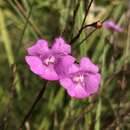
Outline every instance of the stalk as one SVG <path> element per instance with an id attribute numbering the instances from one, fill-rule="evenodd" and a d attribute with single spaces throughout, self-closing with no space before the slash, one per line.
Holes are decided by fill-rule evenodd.
<path id="1" fill-rule="evenodd" d="M 5 23 L 5 18 L 3 10 L 0 8 L 0 32 L 3 42 L 3 47 L 4 45 L 6 56 L 7 54 L 8 63 L 11 69 L 12 66 L 13 68 L 13 77 L 14 75 L 13 79 L 14 77 L 13 81 L 13 85 L 15 85 L 17 94 L 20 96 L 20 87 L 21 89 L 20 79 L 19 75 L 16 69 L 15 62 L 15 60 L 12 47 L 11 44 L 9 36 Z"/>
<path id="2" fill-rule="evenodd" d="M 104 51 L 102 55 L 102 71 L 101 69 L 102 80 L 100 90 L 100 94 L 101 94 L 103 89 L 105 78 L 105 74 L 106 70 L 105 65 L 106 67 L 105 63 L 106 55 L 110 47 L 109 45 L 106 45 Z M 96 115 L 96 119 L 95 130 L 100 130 L 101 124 L 101 119 L 102 107 L 103 103 L 102 105 L 102 99 L 100 95 L 99 100 L 97 106 Z"/>

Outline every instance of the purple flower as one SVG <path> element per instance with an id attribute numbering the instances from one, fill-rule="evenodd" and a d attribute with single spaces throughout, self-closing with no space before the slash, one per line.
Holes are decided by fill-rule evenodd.
<path id="1" fill-rule="evenodd" d="M 113 31 L 120 32 L 124 31 L 123 30 L 120 26 L 113 21 L 105 21 L 107 22 L 103 22 L 105 23 L 103 24 L 105 28 L 109 29 Z"/>
<path id="2" fill-rule="evenodd" d="M 45 40 L 43 40 L 41 39 L 36 42 L 36 44 L 29 48 L 28 49 L 28 56 L 25 57 L 25 59 L 30 68 L 32 72 L 38 75 L 42 78 L 48 80 L 58 80 L 60 76 L 64 76 L 66 73 L 67 68 L 75 61 L 75 58 L 67 54 L 71 53 L 71 49 L 70 45 L 67 44 L 63 39 L 64 38 L 58 37 L 60 38 L 56 38 L 51 48 L 48 47 L 48 42 Z"/>
<path id="3" fill-rule="evenodd" d="M 78 98 L 80 99 L 85 98 L 98 91 L 99 85 L 101 78 L 100 74 L 98 72 L 98 67 L 94 64 L 91 62 L 89 58 L 85 58 L 85 57 L 81 59 L 80 64 L 74 64 L 69 67 L 68 71 L 68 75 L 65 77 L 60 79 L 60 84 L 66 89 L 68 93 L 71 97 Z"/>

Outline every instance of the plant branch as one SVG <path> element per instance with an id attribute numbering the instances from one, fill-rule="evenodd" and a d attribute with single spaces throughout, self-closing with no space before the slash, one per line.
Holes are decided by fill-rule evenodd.
<path id="1" fill-rule="evenodd" d="M 19 2 L 18 0 L 14 0 L 15 5 L 11 3 L 11 1 L 10 0 L 6 0 L 7 3 L 15 9 L 19 14 L 23 16 L 23 18 L 27 19 L 29 20 L 28 21 L 34 31 L 37 35 L 38 37 L 42 37 L 42 33 L 40 31 L 36 26 L 32 20 L 33 19 L 28 19 L 28 17 L 28 16 L 25 11 L 25 10 Z M 15 6 L 16 6 L 16 7 L 15 8 Z M 17 9 L 18 10 L 16 10 L 16 9 Z"/>
<path id="2" fill-rule="evenodd" d="M 81 25 L 81 27 L 77 35 L 73 38 L 72 39 L 70 42 L 70 44 L 73 44 L 80 36 L 84 28 L 84 24 L 86 20 L 89 10 L 92 4 L 93 0 L 91 0 L 89 5 L 88 6 L 87 11 L 86 9 L 85 15 L 83 21 Z"/>
<path id="3" fill-rule="evenodd" d="M 73 47 L 74 49 L 78 46 L 80 46 L 83 42 L 84 44 L 84 40 L 85 42 L 97 29 L 102 27 L 103 23 L 108 19 L 108 15 L 104 20 L 100 21 L 99 20 L 90 24 L 86 25 L 83 26 L 82 29 L 83 30 L 88 27 L 94 27 L 94 29 L 83 39 L 76 45 Z"/>
<path id="4" fill-rule="evenodd" d="M 25 123 L 32 113 L 33 110 L 39 102 L 45 91 L 45 89 L 47 85 L 48 82 L 46 80 L 45 83 L 39 93 L 34 102 L 27 113 L 23 119 L 23 120 L 18 130 L 22 130 L 23 127 Z"/>
<path id="5" fill-rule="evenodd" d="M 82 38 L 82 42 L 81 40 L 78 44 L 74 44 L 76 45 L 72 48 L 74 49 L 78 47 L 79 46 L 85 42 L 83 41 L 85 41 L 98 29 L 96 28 L 88 34 L 83 40 Z"/>
<path id="6" fill-rule="evenodd" d="M 91 6 L 94 0 L 91 0 L 85 13 L 85 15 L 82 23 L 81 28 L 83 27 L 86 20 L 88 14 Z"/>
<path id="7" fill-rule="evenodd" d="M 78 2 L 75 8 L 74 7 L 73 15 L 72 28 L 71 27 L 72 33 L 74 30 L 76 19 L 77 14 L 80 6 L 80 2 L 82 1 L 78 0 Z M 71 39 L 73 37 L 73 32 L 72 34 Z"/>
<path id="8" fill-rule="evenodd" d="M 19 51 L 22 45 L 23 38 L 26 30 L 29 23 L 29 20 L 31 16 L 33 8 L 34 2 L 34 0 L 31 5 L 31 7 L 26 20 L 24 27 L 22 31 L 20 39 L 18 44 L 16 48 L 16 53 L 17 51 L 19 55 Z"/>

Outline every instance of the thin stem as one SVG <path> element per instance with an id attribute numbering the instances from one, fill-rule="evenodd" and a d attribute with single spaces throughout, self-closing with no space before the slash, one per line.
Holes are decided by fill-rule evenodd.
<path id="1" fill-rule="evenodd" d="M 26 20 L 28 17 L 24 9 L 19 2 L 20 1 L 15 0 L 16 5 L 18 9 L 22 14 L 25 18 Z M 39 32 L 39 28 L 38 30 L 37 28 L 34 23 L 33 23 L 31 19 L 29 19 L 29 23 L 30 23 L 32 27 L 39 37 L 42 37 L 42 35 L 40 31 Z"/>
<path id="2" fill-rule="evenodd" d="M 85 16 L 82 23 L 81 28 L 83 27 L 86 20 L 88 14 L 91 6 L 94 0 L 91 0 L 89 5 L 88 6 L 88 7 L 86 11 Z"/>
<path id="3" fill-rule="evenodd" d="M 71 39 L 73 40 L 70 41 L 70 44 L 73 44 L 80 36 L 84 28 L 84 24 L 87 16 L 90 8 L 92 4 L 93 0 L 91 0 L 89 5 L 88 6 L 87 10 L 84 17 L 83 21 L 81 25 L 81 27 L 79 31 L 75 37 Z"/>
<path id="4" fill-rule="evenodd" d="M 39 93 L 34 102 L 25 116 L 19 128 L 19 130 L 23 130 L 22 129 L 25 123 L 32 113 L 33 110 L 39 102 L 45 91 L 45 89 L 48 83 L 46 80 L 45 83 Z"/>
<path id="5" fill-rule="evenodd" d="M 96 117 L 95 130 L 100 130 L 100 120 L 102 108 L 102 101 L 101 97 L 99 97 L 99 101 L 98 101 L 96 113 Z"/>
<path id="6" fill-rule="evenodd" d="M 79 46 L 85 42 L 83 41 L 86 41 L 97 29 L 96 28 L 88 34 L 85 38 L 73 47 L 73 49 L 77 48 Z"/>
<path id="7" fill-rule="evenodd" d="M 74 49 L 78 47 L 76 46 L 79 46 L 85 42 L 83 41 L 85 41 L 98 29 L 97 24 L 99 21 L 102 25 L 104 21 L 107 21 L 105 20 L 109 17 L 107 16 L 105 19 L 100 22 L 99 20 L 96 22 L 89 24 L 83 26 L 82 29 L 83 30 L 88 27 L 94 27 L 94 30 L 93 30 L 83 39 L 76 45 L 73 47 Z M 100 28 L 100 27 L 99 26 L 99 28 Z M 72 38 L 72 40 L 73 40 L 73 39 Z M 71 43 L 71 42 L 70 41 L 70 43 Z"/>
<path id="8" fill-rule="evenodd" d="M 85 116 L 85 114 L 87 114 L 92 111 L 95 107 L 96 103 L 96 102 L 97 101 L 93 102 L 88 106 L 88 104 L 82 112 L 81 112 L 79 116 L 75 117 L 76 120 L 73 122 L 73 125 L 76 125 L 77 124 L 79 120 Z"/>
<path id="9" fill-rule="evenodd" d="M 101 95 L 103 91 L 103 87 L 105 82 L 105 74 L 106 66 L 105 68 L 106 64 L 105 65 L 106 61 L 106 56 L 109 50 L 109 46 L 107 44 L 103 52 L 102 57 L 102 67 L 101 72 L 102 78 L 100 90 L 100 94 Z M 96 118 L 95 129 L 93 130 L 100 130 L 101 124 L 101 117 L 103 104 L 102 101 L 102 97 L 100 96 L 99 99 L 97 106 L 96 114 Z"/>
<path id="10" fill-rule="evenodd" d="M 96 27 L 95 24 L 98 22 L 93 22 L 95 23 L 88 24 L 83 26 L 78 33 L 70 42 L 70 44 L 74 43 L 79 37 L 81 35 L 82 31 L 88 27 Z M 97 29 L 98 28 L 96 28 L 96 29 Z M 90 32 L 90 34 L 91 34 L 91 33 Z M 86 38 L 85 37 L 85 39 L 86 39 Z M 83 40 L 83 42 L 84 42 L 84 41 Z"/>
<path id="11" fill-rule="evenodd" d="M 101 23 L 99 20 L 90 24 L 85 25 L 81 28 L 84 29 L 88 27 L 93 27 L 98 28 L 97 25 L 99 21 L 102 25 L 102 21 Z"/>
<path id="12" fill-rule="evenodd" d="M 74 27 L 75 27 L 76 17 L 80 6 L 80 2 L 82 1 L 78 0 L 78 2 L 75 8 L 74 7 L 73 15 L 72 28 L 71 27 L 72 33 L 71 39 L 73 37 Z"/>
<path id="13" fill-rule="evenodd" d="M 23 18 L 28 19 L 28 15 L 26 14 L 25 10 L 19 2 L 19 1 L 16 0 L 14 1 L 16 5 L 13 4 L 10 0 L 6 0 L 6 2 L 16 10 L 19 15 Z M 42 37 L 42 33 L 40 31 L 36 26 L 32 20 L 33 19 L 29 19 L 29 21 L 28 21 L 34 31 L 37 35 L 38 37 Z"/>
<path id="14" fill-rule="evenodd" d="M 27 17 L 26 22 L 23 29 L 20 39 L 18 45 L 16 49 L 16 50 L 18 53 L 21 47 L 22 43 L 22 42 L 24 35 L 25 32 L 27 28 L 29 21 L 30 16 L 31 16 L 34 3 L 34 0 L 33 0 L 30 10 Z"/>
<path id="15" fill-rule="evenodd" d="M 7 57 L 10 68 L 15 65 L 15 59 L 13 51 L 11 44 L 10 38 L 5 24 L 5 19 L 4 12 L 1 8 L 0 10 L 0 29 L 1 37 L 3 41 L 3 43 Z M 21 86 L 19 73 L 18 72 L 16 66 L 15 67 L 15 71 L 13 71 L 13 77 L 14 75 L 13 84 L 15 84 L 16 90 L 19 97 L 20 97 Z"/>

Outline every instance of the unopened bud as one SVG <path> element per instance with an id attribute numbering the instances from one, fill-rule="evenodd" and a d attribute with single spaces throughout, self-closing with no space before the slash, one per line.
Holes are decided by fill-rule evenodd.
<path id="1" fill-rule="evenodd" d="M 103 24 L 101 23 L 103 22 L 98 21 L 96 24 L 96 28 L 101 28 Z"/>

